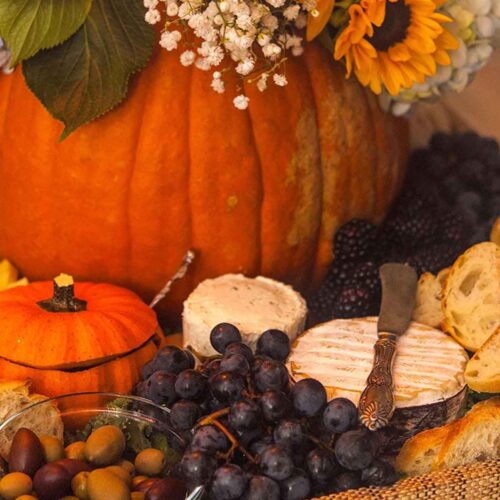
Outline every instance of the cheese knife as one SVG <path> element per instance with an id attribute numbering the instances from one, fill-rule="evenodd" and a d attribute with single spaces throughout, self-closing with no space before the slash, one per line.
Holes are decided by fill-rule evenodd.
<path id="1" fill-rule="evenodd" d="M 358 409 L 359 417 L 362 424 L 372 431 L 379 429 L 387 425 L 395 409 L 393 391 L 393 382 L 392 369 L 398 337 L 407 331 L 410 323 L 414 306 L 417 286 L 417 275 L 414 269 L 408 265 L 393 263 L 389 263 L 381 266 L 379 271 L 382 288 L 382 299 L 380 312 L 377 325 L 378 337 L 374 347 L 374 358 L 373 367 L 367 379 L 367 385 L 360 398 Z"/>

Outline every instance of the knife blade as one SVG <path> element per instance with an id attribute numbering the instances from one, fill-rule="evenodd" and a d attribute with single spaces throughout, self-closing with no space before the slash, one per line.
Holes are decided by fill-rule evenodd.
<path id="1" fill-rule="evenodd" d="M 415 301 L 417 285 L 417 274 L 413 268 L 403 264 L 390 263 L 382 265 L 379 271 L 382 287 L 382 302 L 377 326 L 378 332 L 378 339 L 374 347 L 375 352 L 374 357 L 373 367 L 367 379 L 367 385 L 360 398 L 358 412 L 361 423 L 371 430 L 376 430 L 387 425 L 394 411 L 392 367 L 395 355 L 397 338 L 407 330 L 410 323 Z"/>

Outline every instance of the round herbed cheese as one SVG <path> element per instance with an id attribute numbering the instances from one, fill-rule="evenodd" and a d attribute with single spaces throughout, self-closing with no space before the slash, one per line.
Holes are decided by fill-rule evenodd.
<path id="1" fill-rule="evenodd" d="M 307 331 L 297 339 L 293 346 L 288 362 L 290 371 L 294 380 L 310 377 L 318 379 L 326 386 L 330 397 L 347 397 L 358 405 L 359 398 L 365 387 L 367 378 L 372 368 L 375 343 L 377 339 L 377 317 L 336 320 L 319 325 Z M 465 385 L 464 372 L 468 357 L 464 349 L 443 332 L 418 323 L 412 323 L 407 332 L 398 338 L 396 354 L 393 367 L 395 404 L 399 408 L 424 405 L 446 400 L 461 391 Z"/>
<path id="2" fill-rule="evenodd" d="M 263 331 L 270 329 L 279 329 L 285 332 L 292 341 L 303 331 L 307 312 L 305 300 L 292 287 L 271 279 L 262 277 L 248 278 L 240 274 L 227 274 L 214 279 L 208 279 L 199 284 L 184 303 L 183 318 L 184 345 L 191 347 L 200 356 L 212 356 L 217 354 L 210 344 L 210 333 L 213 327 L 222 322 L 232 323 L 239 328 L 244 342 L 254 349 L 258 338 Z"/>

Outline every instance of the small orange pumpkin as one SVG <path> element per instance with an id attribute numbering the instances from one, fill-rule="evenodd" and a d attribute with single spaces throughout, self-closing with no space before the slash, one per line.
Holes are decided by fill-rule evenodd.
<path id="1" fill-rule="evenodd" d="M 97 390 L 124 393 L 129 392 L 140 377 L 140 367 L 156 353 L 158 324 L 155 313 L 132 292 L 109 284 L 83 283 L 74 284 L 71 276 L 62 274 L 52 282 L 40 282 L 0 292 L 0 373 L 3 378 L 22 379 L 31 378 L 34 391 L 51 396 L 72 392 L 93 391 Z"/>

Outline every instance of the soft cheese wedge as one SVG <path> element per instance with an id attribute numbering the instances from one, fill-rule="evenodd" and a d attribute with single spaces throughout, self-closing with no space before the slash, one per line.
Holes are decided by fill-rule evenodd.
<path id="1" fill-rule="evenodd" d="M 288 362 L 292 377 L 296 380 L 309 377 L 318 379 L 326 386 L 329 397 L 347 397 L 357 405 L 361 393 L 365 387 L 367 378 L 372 367 L 375 343 L 377 339 L 377 317 L 356 319 L 334 320 L 317 326 L 307 331 L 297 339 L 293 346 Z M 464 371 L 468 358 L 464 349 L 443 332 L 418 323 L 412 323 L 408 331 L 398 339 L 397 350 L 393 370 L 395 386 L 395 403 L 398 408 L 417 406 L 443 401 L 453 396 L 464 388 Z"/>
<path id="2" fill-rule="evenodd" d="M 202 356 L 211 356 L 217 354 L 210 344 L 210 333 L 213 327 L 222 322 L 232 323 L 239 328 L 244 342 L 254 349 L 258 338 L 263 331 L 270 329 L 279 329 L 285 332 L 292 341 L 303 331 L 307 312 L 305 300 L 292 287 L 271 279 L 262 277 L 248 278 L 240 274 L 227 274 L 214 279 L 208 279 L 199 284 L 184 303 L 183 318 L 183 328 L 184 344 Z"/>

